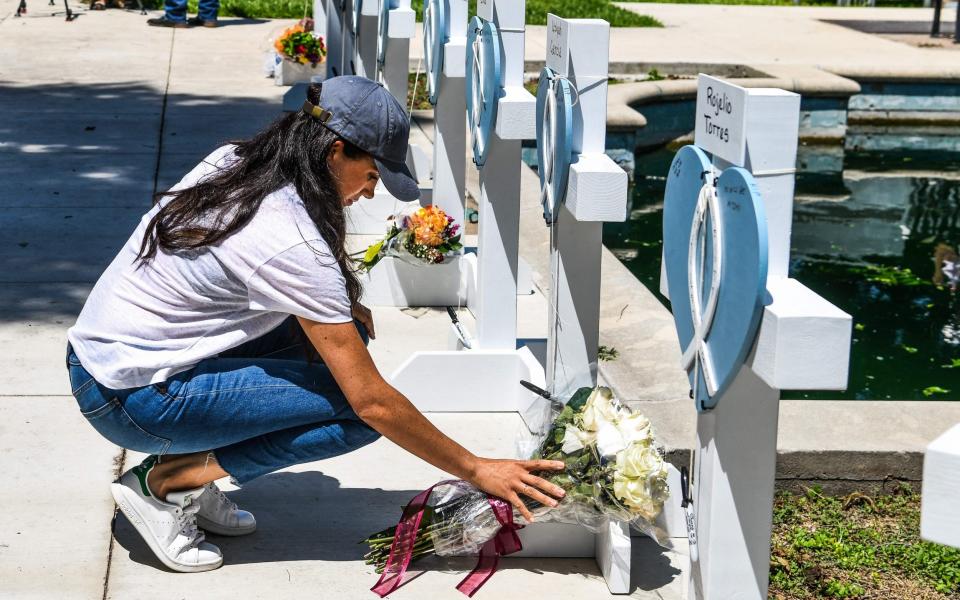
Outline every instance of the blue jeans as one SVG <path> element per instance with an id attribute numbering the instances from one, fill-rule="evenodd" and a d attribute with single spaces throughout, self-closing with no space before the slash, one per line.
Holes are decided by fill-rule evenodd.
<path id="1" fill-rule="evenodd" d="M 187 0 L 164 0 L 165 17 L 170 20 L 174 21 L 183 22 L 186 20 L 187 7 Z M 216 21 L 220 2 L 219 0 L 199 0 L 198 7 L 198 17 L 204 21 Z"/>
<path id="2" fill-rule="evenodd" d="M 325 459 L 355 450 L 376 440 L 380 435 L 357 417 L 327 367 L 322 363 L 294 317 L 290 317 L 274 330 L 175 375 L 163 383 L 122 390 L 112 390 L 98 383 L 85 369 L 69 345 L 67 360 L 72 389 L 82 414 L 101 435 L 118 446 L 152 454 L 182 454 L 213 450 L 219 465 L 240 484 L 290 465 Z M 363 325 L 356 323 L 366 344 L 368 338 Z"/>

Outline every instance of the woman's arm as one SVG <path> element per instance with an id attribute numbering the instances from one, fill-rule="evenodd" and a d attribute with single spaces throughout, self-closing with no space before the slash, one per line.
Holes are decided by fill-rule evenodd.
<path id="1" fill-rule="evenodd" d="M 519 497 L 520 493 L 549 507 L 557 504 L 548 494 L 558 498 L 563 496 L 562 489 L 530 473 L 539 470 L 559 470 L 565 467 L 562 462 L 541 460 L 531 461 L 486 459 L 477 457 L 442 433 L 413 406 L 411 402 L 383 379 L 373 362 L 353 323 L 325 324 L 299 318 L 301 325 L 336 380 L 351 406 L 362 420 L 396 444 L 429 463 L 476 486 L 486 492 L 503 498 L 517 508 L 527 521 L 532 521 L 532 516 Z"/>

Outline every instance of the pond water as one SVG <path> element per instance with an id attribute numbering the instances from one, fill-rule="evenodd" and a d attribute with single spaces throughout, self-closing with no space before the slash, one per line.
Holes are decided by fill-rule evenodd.
<path id="1" fill-rule="evenodd" d="M 937 275 L 937 257 L 950 259 L 960 244 L 960 136 L 954 152 L 893 151 L 876 152 L 846 151 L 840 146 L 801 146 L 798 158 L 790 275 L 854 317 L 849 386 L 846 392 L 784 392 L 784 397 L 829 399 L 960 400 L 960 293 Z M 667 307 L 670 303 L 658 293 L 662 239 L 662 205 L 665 177 L 674 152 L 663 149 L 637 156 L 636 179 L 631 192 L 632 211 L 627 222 L 604 225 L 604 243 Z"/>

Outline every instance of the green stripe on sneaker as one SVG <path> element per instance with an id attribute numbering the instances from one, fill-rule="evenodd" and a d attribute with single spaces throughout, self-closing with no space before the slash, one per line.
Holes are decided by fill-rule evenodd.
<path id="1" fill-rule="evenodd" d="M 150 498 L 152 495 L 147 484 L 147 478 L 148 474 L 156 464 L 158 456 L 154 455 L 150 455 L 139 465 L 133 468 L 132 471 L 137 477 L 139 481 L 143 495 Z"/>

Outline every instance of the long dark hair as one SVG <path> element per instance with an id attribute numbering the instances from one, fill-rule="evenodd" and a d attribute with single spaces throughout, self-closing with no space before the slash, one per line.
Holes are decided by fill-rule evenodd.
<path id="1" fill-rule="evenodd" d="M 138 256 L 141 265 L 153 258 L 159 249 L 165 251 L 195 250 L 218 243 L 248 224 L 258 209 L 264 197 L 292 183 L 303 202 L 306 211 L 337 261 L 345 278 L 348 296 L 353 304 L 361 295 L 361 286 L 345 247 L 346 228 L 344 210 L 335 180 L 326 162 L 335 141 L 343 140 L 345 156 L 352 159 L 364 158 L 366 153 L 327 128 L 316 119 L 299 110 L 278 119 L 250 140 L 233 142 L 237 159 L 224 168 L 202 179 L 194 186 L 176 191 L 158 193 L 155 199 L 170 198 L 148 223 Z M 321 84 L 310 84 L 306 97 L 314 104 L 319 104 Z"/>

